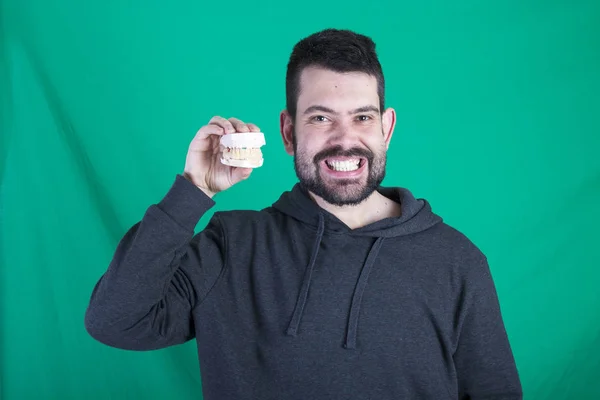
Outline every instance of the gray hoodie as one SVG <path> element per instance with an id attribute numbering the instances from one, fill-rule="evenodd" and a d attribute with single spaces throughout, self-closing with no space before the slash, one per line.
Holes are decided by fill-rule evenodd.
<path id="1" fill-rule="evenodd" d="M 193 233 L 198 221 L 216 203 L 179 174 L 168 193 L 158 204 L 150 205 L 142 219 L 122 237 L 109 268 L 94 287 L 84 323 L 90 335 L 106 345 L 129 350 L 153 350 L 197 339 L 204 399 L 380 399 L 522 399 L 521 383 L 503 323 L 497 295 L 485 256 L 472 242 L 433 213 L 429 203 L 403 188 L 378 188 L 381 193 L 401 204 L 402 216 L 384 219 L 359 229 L 352 229 L 313 202 L 298 183 L 271 206 L 263 210 L 215 212 L 203 231 Z"/>

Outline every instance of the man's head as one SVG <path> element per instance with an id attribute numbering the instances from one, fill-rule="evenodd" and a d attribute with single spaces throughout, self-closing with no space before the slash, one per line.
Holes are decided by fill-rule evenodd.
<path id="1" fill-rule="evenodd" d="M 393 109 L 384 110 L 384 79 L 373 41 L 368 37 L 346 30 L 327 29 L 301 40 L 294 48 L 288 64 L 286 84 L 287 108 L 281 115 L 281 131 L 287 153 L 294 155 L 295 169 L 301 184 L 307 189 L 332 205 L 355 205 L 367 198 L 381 183 L 385 176 L 386 154 L 395 124 L 395 113 Z"/>

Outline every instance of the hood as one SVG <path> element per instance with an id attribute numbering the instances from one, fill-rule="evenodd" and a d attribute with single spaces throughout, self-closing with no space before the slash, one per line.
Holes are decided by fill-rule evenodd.
<path id="1" fill-rule="evenodd" d="M 323 209 L 314 202 L 308 193 L 298 182 L 290 191 L 284 192 L 278 200 L 273 204 L 274 208 L 290 216 L 299 221 L 314 227 L 318 230 L 322 221 L 324 230 L 339 233 L 346 233 L 352 236 L 366 236 L 382 238 L 395 237 L 419 232 L 427 229 L 442 221 L 441 217 L 432 212 L 430 204 L 424 199 L 416 199 L 408 189 L 397 187 L 393 188 L 387 187 L 378 187 L 378 192 L 401 205 L 401 216 L 396 218 L 387 218 L 357 229 L 351 229 L 334 215 Z"/>
<path id="2" fill-rule="evenodd" d="M 376 237 L 365 260 L 359 260 L 363 265 L 354 291 L 348 318 L 346 338 L 344 346 L 347 350 L 356 348 L 360 306 L 363 294 L 367 289 L 368 277 L 386 238 L 395 237 L 421 232 L 441 222 L 442 218 L 432 212 L 430 204 L 424 199 L 416 199 L 408 189 L 397 187 L 379 187 L 377 191 L 401 205 L 401 216 L 393 218 L 386 218 L 365 226 L 355 229 L 349 227 L 334 215 L 323 209 L 313 200 L 303 186 L 298 183 L 291 190 L 283 193 L 273 206 L 277 210 L 295 219 L 316 229 L 316 233 L 310 259 L 306 268 L 294 310 L 286 333 L 291 336 L 297 335 L 310 287 L 313 271 L 325 231 L 346 234 L 350 236 Z"/>

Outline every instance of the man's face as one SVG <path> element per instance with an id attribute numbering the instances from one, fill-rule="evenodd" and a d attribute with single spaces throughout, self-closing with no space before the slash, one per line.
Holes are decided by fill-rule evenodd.
<path id="1" fill-rule="evenodd" d="M 310 67 L 303 71 L 300 81 L 300 94 L 298 99 L 295 125 L 291 126 L 291 120 L 288 121 L 289 137 L 291 141 L 286 141 L 286 148 L 290 154 L 294 154 L 294 164 L 296 173 L 300 181 L 307 189 L 327 202 L 338 206 L 359 204 L 368 197 L 381 183 L 385 176 L 386 164 L 386 154 L 394 122 L 393 110 L 387 110 L 382 116 L 380 112 L 376 78 L 363 73 L 339 73 L 320 68 Z"/>

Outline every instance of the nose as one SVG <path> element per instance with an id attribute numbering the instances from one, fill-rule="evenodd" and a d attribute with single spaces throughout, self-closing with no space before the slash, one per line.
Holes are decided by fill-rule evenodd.
<path id="1" fill-rule="evenodd" d="M 328 143 L 333 146 L 340 146 L 344 148 L 352 147 L 359 143 L 358 134 L 354 128 L 350 124 L 342 122 L 338 122 L 333 125 L 329 133 Z"/>

